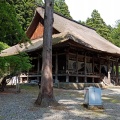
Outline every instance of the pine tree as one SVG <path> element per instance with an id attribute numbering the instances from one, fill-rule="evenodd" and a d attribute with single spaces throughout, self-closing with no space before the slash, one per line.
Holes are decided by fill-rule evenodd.
<path id="1" fill-rule="evenodd" d="M 83 25 L 86 25 L 86 22 L 79 20 L 78 22 Z"/>
<path id="2" fill-rule="evenodd" d="M 67 4 L 66 5 L 65 0 L 54 0 L 54 11 L 68 18 L 72 18 L 70 15 L 70 14 Z"/>
<path id="3" fill-rule="evenodd" d="M 109 28 L 101 17 L 97 10 L 93 10 L 92 15 L 91 13 L 91 18 L 88 18 L 86 21 L 86 25 L 90 27 L 95 29 L 97 33 L 101 35 L 102 37 L 106 38 L 106 39 L 111 41 L 110 32 L 111 32 Z"/>
<path id="4" fill-rule="evenodd" d="M 119 20 L 115 28 L 112 30 L 111 35 L 113 41 L 116 46 L 120 47 L 120 23 Z"/>
<path id="5" fill-rule="evenodd" d="M 38 5 L 42 5 L 43 4 L 42 0 L 7 0 L 8 3 L 13 5 L 17 14 L 17 17 L 16 15 L 18 22 L 19 20 L 19 24 L 23 27 L 22 28 L 25 32 L 30 24 L 30 22 L 31 22 L 34 15 L 35 10 Z"/>
<path id="6" fill-rule="evenodd" d="M 44 6 L 44 2 L 43 4 L 42 0 L 5 0 L 10 4 L 14 6 L 12 7 L 14 7 L 17 14 L 17 17 L 16 15 L 18 22 L 19 20 L 19 23 L 22 27 L 23 30 L 26 31 L 30 24 L 34 15 L 35 10 L 38 5 L 40 5 Z M 69 12 L 67 4 L 66 5 L 65 0 L 55 0 L 54 8 L 55 12 L 56 12 L 68 18 L 73 18 L 70 16 L 70 12 Z"/>

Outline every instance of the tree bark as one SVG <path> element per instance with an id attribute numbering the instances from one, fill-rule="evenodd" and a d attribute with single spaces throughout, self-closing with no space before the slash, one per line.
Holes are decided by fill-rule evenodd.
<path id="1" fill-rule="evenodd" d="M 50 106 L 57 105 L 57 103 L 54 97 L 53 92 L 53 85 L 52 68 L 52 33 L 53 17 L 53 0 L 45 0 L 45 6 L 44 23 L 44 30 L 43 41 L 43 45 L 42 62 L 42 69 L 41 84 L 41 88 L 37 99 L 35 103 L 38 105 L 43 106 L 41 107 L 46 107 Z"/>

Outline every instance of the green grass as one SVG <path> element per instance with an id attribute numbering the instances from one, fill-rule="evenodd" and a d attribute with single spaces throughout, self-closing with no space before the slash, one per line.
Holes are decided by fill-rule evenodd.
<path id="1" fill-rule="evenodd" d="M 0 120 L 4 120 L 5 117 L 4 117 L 0 115 Z"/>
<path id="2" fill-rule="evenodd" d="M 118 98 L 114 97 L 110 98 L 112 97 L 105 96 L 101 98 L 104 100 L 102 101 L 113 103 L 120 103 L 120 100 Z"/>
<path id="3" fill-rule="evenodd" d="M 120 100 L 116 99 L 112 99 L 111 102 L 114 103 L 120 103 Z"/>
<path id="4" fill-rule="evenodd" d="M 21 90 L 25 90 L 31 92 L 38 92 L 39 90 L 38 86 L 36 85 L 23 84 L 21 84 L 20 87 Z"/>

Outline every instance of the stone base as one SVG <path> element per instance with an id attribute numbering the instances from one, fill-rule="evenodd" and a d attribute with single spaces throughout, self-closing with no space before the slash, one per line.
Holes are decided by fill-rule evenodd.
<path id="1" fill-rule="evenodd" d="M 66 89 L 76 89 L 74 90 L 80 89 L 84 89 L 86 87 L 94 86 L 100 88 L 105 88 L 107 87 L 103 84 L 99 83 L 64 83 L 61 82 L 57 84 L 56 82 L 54 85 L 54 87 Z"/>

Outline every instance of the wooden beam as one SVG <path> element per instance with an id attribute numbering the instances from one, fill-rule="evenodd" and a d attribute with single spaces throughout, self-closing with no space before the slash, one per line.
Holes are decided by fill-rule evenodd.
<path id="1" fill-rule="evenodd" d="M 58 80 L 58 53 L 56 51 L 56 56 L 55 67 L 56 65 L 55 70 L 55 83 L 56 83 L 60 82 Z"/>
<path id="2" fill-rule="evenodd" d="M 66 53 L 57 53 L 57 55 L 66 55 Z M 52 56 L 56 56 L 56 53 L 52 55 Z"/>

